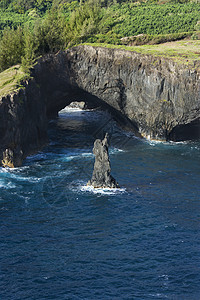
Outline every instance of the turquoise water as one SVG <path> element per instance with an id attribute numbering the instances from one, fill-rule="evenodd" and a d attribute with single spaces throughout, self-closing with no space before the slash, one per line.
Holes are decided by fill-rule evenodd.
<path id="1" fill-rule="evenodd" d="M 61 111 L 58 119 L 50 122 L 49 127 L 50 144 L 42 151 L 26 159 L 22 167 L 11 170 L 0 168 L 0 300 L 43 299 L 178 299 L 200 300 L 200 193 L 199 189 L 200 177 L 200 142 L 174 143 L 156 143 L 138 139 L 131 134 L 122 132 L 106 112 L 69 110 Z M 113 175 L 122 187 L 117 190 L 94 190 L 86 185 L 91 176 L 94 159 L 92 152 L 93 141 L 97 138 L 102 138 L 107 130 L 111 138 L 110 157 Z"/>

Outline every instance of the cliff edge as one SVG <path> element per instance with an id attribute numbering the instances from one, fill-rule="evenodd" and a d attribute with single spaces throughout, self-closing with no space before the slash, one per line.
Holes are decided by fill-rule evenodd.
<path id="1" fill-rule="evenodd" d="M 0 160 L 5 162 L 8 160 L 13 161 L 11 165 L 16 166 L 20 165 L 23 158 L 41 148 L 47 141 L 47 124 L 49 119 L 57 115 L 58 111 L 73 101 L 84 101 L 93 106 L 98 106 L 108 110 L 116 119 L 135 130 L 136 134 L 153 139 L 178 141 L 200 137 L 200 71 L 199 64 L 194 62 L 193 66 L 177 63 L 170 59 L 118 49 L 112 49 L 82 45 L 58 53 L 41 58 L 33 69 L 31 74 L 32 78 L 23 83 L 23 87 L 12 93 L 1 97 L 0 102 Z"/>

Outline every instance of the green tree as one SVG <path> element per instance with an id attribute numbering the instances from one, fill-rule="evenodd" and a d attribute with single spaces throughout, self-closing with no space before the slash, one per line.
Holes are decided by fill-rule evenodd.
<path id="1" fill-rule="evenodd" d="M 100 22 L 103 16 L 103 11 L 98 1 L 92 0 L 90 0 L 82 4 L 73 12 L 72 13 L 69 22 L 69 28 L 71 44 L 78 42 L 85 41 L 86 37 L 93 34 L 98 33 L 99 29 Z"/>
<path id="2" fill-rule="evenodd" d="M 61 12 L 61 11 L 56 9 L 52 9 L 52 10 L 48 12 L 45 19 L 41 22 L 36 23 L 35 26 L 35 35 L 38 42 L 39 46 L 38 50 L 40 54 L 42 54 L 50 52 L 57 52 L 57 51 L 65 48 L 66 47 L 67 35 L 67 23 L 66 18 Z"/>
<path id="3" fill-rule="evenodd" d="M 47 10 L 51 8 L 52 4 L 53 1 L 49 0 L 36 0 L 36 5 L 37 9 L 41 11 L 41 12 L 45 12 Z"/>
<path id="4" fill-rule="evenodd" d="M 1 0 L 0 3 L 0 8 L 5 9 L 3 10 L 7 9 L 11 1 L 12 0 Z"/>
<path id="5" fill-rule="evenodd" d="M 21 62 L 21 59 L 24 54 L 24 41 L 22 28 L 19 26 L 16 30 L 8 28 L 4 29 L 2 37 L 0 44 L 0 69 L 1 71 L 13 65 L 17 64 Z"/>
<path id="6" fill-rule="evenodd" d="M 35 6 L 35 2 L 37 1 L 33 0 L 14 0 L 12 3 L 13 10 L 19 13 L 22 13 L 23 14 L 28 10 L 34 7 Z"/>
<path id="7" fill-rule="evenodd" d="M 30 27 L 26 26 L 23 31 L 24 41 L 24 47 L 23 56 L 21 60 L 23 69 L 26 73 L 29 71 L 30 67 L 34 65 L 37 51 L 39 46 L 39 43 Z"/>

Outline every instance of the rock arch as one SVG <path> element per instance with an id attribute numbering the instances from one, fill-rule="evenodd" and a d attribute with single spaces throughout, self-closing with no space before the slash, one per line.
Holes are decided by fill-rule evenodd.
<path id="1" fill-rule="evenodd" d="M 13 165 L 19 165 L 19 152 L 22 158 L 36 151 L 47 142 L 47 127 L 48 119 L 56 116 L 58 112 L 72 101 L 86 101 L 90 107 L 97 106 L 107 110 L 122 124 L 134 130 L 136 134 L 154 139 L 166 140 L 171 139 L 176 141 L 187 139 L 191 137 L 195 138 L 200 136 L 200 86 L 199 79 L 200 73 L 198 65 L 191 67 L 181 66 L 170 60 L 118 49 L 111 49 L 88 46 L 79 46 L 56 54 L 48 55 L 40 59 L 32 71 L 32 78 L 24 84 L 24 88 L 13 94 L 8 95 L 0 100 L 0 157 L 5 159 L 5 153 L 13 153 Z M 6 148 L 12 150 L 6 152 Z"/>

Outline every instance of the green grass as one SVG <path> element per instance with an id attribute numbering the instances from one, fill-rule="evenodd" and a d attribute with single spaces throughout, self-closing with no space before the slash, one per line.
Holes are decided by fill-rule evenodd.
<path id="1" fill-rule="evenodd" d="M 0 97 L 2 97 L 14 92 L 23 87 L 22 82 L 23 84 L 23 81 L 29 78 L 29 74 L 24 73 L 21 68 L 20 65 L 16 65 L 0 73 Z"/>
<path id="2" fill-rule="evenodd" d="M 133 46 L 115 45 L 99 43 L 85 43 L 85 45 L 89 45 L 99 47 L 111 48 L 116 49 L 122 49 L 130 51 L 132 51 L 143 54 L 152 55 L 158 57 L 164 57 L 169 58 L 177 62 L 179 62 L 188 65 L 193 65 L 194 61 L 199 65 L 200 65 L 200 40 L 181 40 L 183 41 L 179 41 L 169 42 L 165 43 L 156 45 L 151 45 Z"/>

